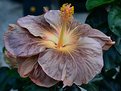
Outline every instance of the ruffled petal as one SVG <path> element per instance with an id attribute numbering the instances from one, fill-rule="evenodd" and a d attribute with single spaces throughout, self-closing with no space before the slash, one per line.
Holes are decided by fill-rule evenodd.
<path id="1" fill-rule="evenodd" d="M 71 85 L 73 83 L 74 83 L 78 85 L 84 84 L 87 83 L 92 79 L 99 73 L 100 73 L 103 66 L 103 62 L 102 47 L 98 41 L 92 38 L 85 37 L 81 37 L 79 40 L 79 44 L 78 44 L 76 49 L 71 53 L 70 54 L 71 59 L 67 58 L 70 60 L 65 62 L 68 62 L 66 63 L 68 67 L 66 70 L 67 73 L 68 71 L 70 72 L 66 74 L 67 79 L 66 77 L 63 81 L 64 85 L 64 86 Z M 68 69 L 72 67 L 74 70 L 71 71 L 71 70 Z M 74 66 L 70 66 L 70 64 L 73 64 Z M 75 74 L 72 73 L 74 73 L 73 71 L 75 71 Z M 77 74 L 76 75 L 76 76 L 73 75 Z M 71 77 L 70 79 L 68 78 Z"/>
<path id="2" fill-rule="evenodd" d="M 44 55 L 39 57 L 38 62 L 46 74 L 55 79 L 55 80 L 59 80 L 63 79 L 62 73 L 66 74 L 65 73 L 65 71 L 64 73 L 65 69 L 66 63 L 65 65 L 66 60 L 63 58 L 61 54 L 56 51 L 52 50 L 48 50 L 50 51 L 47 51 Z"/>
<path id="3" fill-rule="evenodd" d="M 43 15 L 39 16 L 35 16 L 30 15 L 23 17 L 19 19 L 18 20 L 17 22 L 19 26 L 20 26 L 27 29 L 32 35 L 36 36 L 45 37 L 45 32 L 49 31 L 49 32 L 53 33 L 51 32 L 55 32 L 55 30 L 51 27 L 50 26 L 45 20 Z"/>
<path id="4" fill-rule="evenodd" d="M 73 55 L 76 61 L 77 67 L 77 75 L 74 82 L 75 84 L 79 85 L 87 83 L 96 76 L 96 74 L 100 73 L 103 66 L 103 59 L 102 48 L 99 42 L 92 38 L 84 37 L 85 38 L 80 38 L 80 45 L 79 43 L 78 47 L 75 52 L 74 55 Z"/>
<path id="5" fill-rule="evenodd" d="M 92 37 L 90 38 L 94 38 L 103 46 L 103 50 L 107 50 L 114 44 L 116 43 L 112 41 L 110 37 L 106 36 L 105 34 L 100 31 L 96 29 L 91 28 L 90 26 L 85 24 L 86 28 L 87 26 L 88 28 L 89 29 L 87 33 L 85 33 L 85 36 Z"/>
<path id="6" fill-rule="evenodd" d="M 49 87 L 50 87 L 56 84 L 58 81 L 53 79 L 47 75 L 45 73 L 42 69 L 40 65 L 39 65 L 37 61 L 38 57 L 38 55 L 34 56 L 28 58 L 22 57 L 17 58 L 18 69 L 18 73 L 19 73 L 21 77 L 26 78 L 24 77 L 29 77 L 34 83 L 40 86 Z"/>
<path id="7" fill-rule="evenodd" d="M 42 69 L 38 63 L 37 63 L 34 68 L 32 72 L 31 72 L 29 76 L 32 81 L 36 84 L 40 86 L 49 87 L 50 87 L 56 84 L 58 81 L 53 79 L 47 75 L 45 73 Z"/>
<path id="8" fill-rule="evenodd" d="M 81 85 L 82 83 L 86 83 L 90 81 L 94 76 L 100 72 L 103 66 L 102 49 L 102 47 L 98 41 L 92 38 L 84 37 L 82 38 L 80 38 L 80 42 L 77 46 L 77 48 L 74 52 L 67 54 L 62 54 L 59 52 L 51 50 L 47 51 L 44 55 L 39 58 L 38 62 L 42 68 L 43 70 L 46 74 L 54 79 L 63 81 L 65 87 L 66 86 L 70 86 L 74 83 Z"/>
<path id="9" fill-rule="evenodd" d="M 34 66 L 35 66 L 37 62 L 38 56 L 31 56 L 33 57 L 25 58 L 19 58 L 17 59 L 18 67 L 18 71 L 21 77 L 28 77 L 30 73 L 34 68 Z"/>
<path id="10" fill-rule="evenodd" d="M 110 37 L 106 36 L 105 34 L 100 31 L 96 29 L 91 28 L 91 26 L 87 24 L 80 24 L 80 23 L 76 21 L 72 21 L 70 25 L 68 26 L 70 26 L 70 30 L 74 30 L 72 29 L 76 28 L 73 33 L 79 37 L 81 36 L 86 37 L 94 38 L 94 39 L 98 40 L 98 41 L 101 45 L 102 47 L 103 45 L 103 49 L 106 50 L 110 48 L 115 42 L 112 41 Z"/>
<path id="11" fill-rule="evenodd" d="M 56 80 L 63 81 L 64 81 L 65 84 L 69 86 L 71 86 L 73 84 L 73 80 L 75 79 L 77 71 L 76 70 L 76 66 L 75 61 L 74 63 L 72 59 L 67 53 L 67 55 L 57 51 L 52 50 L 48 50 L 43 56 L 38 59 L 38 62 L 42 68 L 45 73 L 52 78 Z"/>
<path id="12" fill-rule="evenodd" d="M 13 55 L 17 56 L 18 57 L 26 57 L 30 56 L 35 55 L 45 50 L 45 46 L 44 48 L 41 44 L 40 46 L 41 38 L 35 37 L 33 36 L 28 32 L 24 29 L 19 27 L 20 26 L 15 25 L 17 26 L 13 26 L 15 27 L 10 29 L 14 29 L 13 30 L 6 32 L 4 36 L 5 47 L 7 50 L 8 51 Z"/>
<path id="13" fill-rule="evenodd" d="M 48 11 L 47 13 L 45 13 L 44 17 L 47 22 L 56 30 L 59 31 L 60 30 L 62 25 L 60 15 L 60 11 L 58 10 L 52 10 Z"/>
<path id="14" fill-rule="evenodd" d="M 69 54 L 69 56 L 68 54 L 66 59 L 65 57 L 66 62 L 66 66 L 65 71 L 66 75 L 65 73 L 65 78 L 62 80 L 65 88 L 66 85 L 67 86 L 72 86 L 72 85 L 74 82 L 77 75 L 77 70 L 78 72 L 77 67 L 76 61 L 73 56 Z"/>

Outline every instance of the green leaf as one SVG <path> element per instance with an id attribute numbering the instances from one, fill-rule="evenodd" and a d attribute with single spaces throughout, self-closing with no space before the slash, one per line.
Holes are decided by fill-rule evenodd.
<path id="1" fill-rule="evenodd" d="M 104 67 L 105 71 L 107 71 L 111 69 L 116 67 L 117 66 L 121 64 L 121 55 L 116 51 L 115 47 L 111 47 L 108 51 L 105 51 L 103 55 L 105 56 L 103 56 L 104 60 Z"/>
<path id="2" fill-rule="evenodd" d="M 8 73 L 9 69 L 10 68 L 5 67 L 1 67 L 3 68 L 0 68 L 0 91 L 8 91 L 12 88 L 11 87 L 8 83 L 8 77 L 9 77 L 7 73 Z"/>
<path id="3" fill-rule="evenodd" d="M 93 83 L 97 85 L 101 83 L 100 82 L 103 80 L 103 76 L 100 74 L 96 75 L 90 82 L 91 83 Z"/>
<path id="4" fill-rule="evenodd" d="M 116 35 L 120 37 L 121 37 L 121 8 L 117 6 L 113 6 L 110 11 L 108 17 L 108 22 L 110 30 Z"/>
<path id="5" fill-rule="evenodd" d="M 76 85 L 74 83 L 71 87 L 67 86 L 64 88 L 63 87 L 63 91 L 81 91 L 81 89 Z"/>
<path id="6" fill-rule="evenodd" d="M 121 88 L 120 84 L 118 84 L 115 80 L 111 79 L 105 78 L 100 85 L 100 91 L 121 91 Z"/>
<path id="7" fill-rule="evenodd" d="M 49 88 L 40 87 L 34 84 L 30 84 L 32 85 L 29 85 L 25 87 L 24 87 L 23 91 L 49 91 Z M 53 91 L 54 91 L 54 90 L 53 89 Z"/>
<path id="8" fill-rule="evenodd" d="M 115 0 L 87 0 L 86 5 L 87 10 L 91 10 L 99 6 L 106 4 L 108 4 L 114 1 Z"/>
<path id="9" fill-rule="evenodd" d="M 0 77 L 1 75 L 0 80 L 0 85 L 1 83 L 0 87 L 0 91 L 10 91 L 10 89 L 19 89 L 17 90 L 21 91 L 22 87 L 23 87 L 25 82 L 23 82 L 24 79 L 20 77 L 17 71 L 17 69 L 10 69 L 6 67 L 1 67 L 0 70 Z"/>
<path id="10" fill-rule="evenodd" d="M 92 83 L 87 83 L 89 84 L 84 84 L 80 87 L 82 87 L 88 91 L 99 91 L 99 90 L 98 86 Z"/>
<path id="11" fill-rule="evenodd" d="M 94 28 L 98 29 L 104 33 L 108 33 L 106 32 L 110 31 L 108 27 L 108 21 L 107 23 L 108 15 L 108 14 L 106 10 L 102 8 L 103 9 L 96 9 L 96 10 L 92 12 L 87 16 L 86 23 L 90 25 Z"/>
<path id="12" fill-rule="evenodd" d="M 121 68 L 120 66 L 119 71 L 115 79 L 120 85 L 121 83 Z"/>
<path id="13" fill-rule="evenodd" d="M 111 79 L 115 76 L 116 76 L 118 72 L 117 72 L 116 68 L 112 68 L 114 69 L 111 69 L 103 73 L 103 74 L 106 78 Z M 114 77 L 114 79 L 115 79 L 115 78 Z"/>
<path id="14" fill-rule="evenodd" d="M 79 87 L 81 91 L 87 91 L 87 90 L 83 88 L 78 86 Z"/>
<path id="15" fill-rule="evenodd" d="M 121 38 L 118 38 L 116 41 L 115 47 L 116 49 L 120 54 L 121 56 Z"/>

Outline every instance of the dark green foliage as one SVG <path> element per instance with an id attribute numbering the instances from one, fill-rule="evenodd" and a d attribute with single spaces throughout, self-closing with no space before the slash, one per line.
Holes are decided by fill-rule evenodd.
<path id="1" fill-rule="evenodd" d="M 16 89 L 20 88 L 18 89 L 20 89 L 22 84 L 21 84 L 20 80 L 23 80 L 21 79 L 20 78 L 20 77 L 16 70 L 17 69 L 12 69 L 10 70 L 9 68 L 5 67 L 1 67 L 0 70 L 0 85 L 1 83 L 0 87 L 0 91 L 10 91 L 11 88 Z"/>
<path id="2" fill-rule="evenodd" d="M 25 79 L 20 77 L 17 71 L 17 69 L 10 69 L 7 67 L 1 67 L 0 70 L 0 91 L 10 91 L 12 89 L 20 91 L 81 91 L 81 88 L 77 86 L 74 84 L 73 86 L 69 87 L 62 88 L 62 84 L 63 86 L 62 82 L 61 82 L 54 86 L 49 88 L 42 87 L 38 86 L 31 82 L 32 81 L 28 78 Z"/>
<path id="3" fill-rule="evenodd" d="M 108 22 L 110 30 L 115 34 L 120 37 L 121 37 L 121 8 L 115 5 L 116 6 L 112 6 L 110 11 L 108 15 Z"/>
<path id="4" fill-rule="evenodd" d="M 87 10 L 91 10 L 98 7 L 99 6 L 106 4 L 108 4 L 114 1 L 115 0 L 87 0 L 86 5 Z"/>
<path id="5" fill-rule="evenodd" d="M 103 57 L 104 59 L 104 66 L 102 71 L 100 75 L 101 75 L 102 79 L 97 83 L 96 84 L 94 79 L 88 84 L 85 86 L 83 87 L 89 91 L 121 91 L 121 5 L 120 7 L 121 1 L 119 0 L 87 0 L 87 1 L 86 5 L 88 10 L 92 10 L 92 11 L 88 16 L 86 20 L 86 23 L 90 24 L 92 27 L 98 29 L 104 33 L 112 38 L 112 40 L 116 42 L 114 46 L 111 47 L 108 51 L 104 51 Z M 104 6 L 103 4 L 108 4 Z M 107 8 L 108 6 L 108 10 Z M 96 4 L 97 3 L 99 4 Z"/>
<path id="6" fill-rule="evenodd" d="M 94 28 L 101 30 L 103 33 L 107 33 L 109 31 L 107 19 L 108 15 L 107 11 L 103 8 L 100 8 L 96 9 L 96 10 L 91 12 L 88 16 L 86 20 L 86 23 L 90 25 Z"/>

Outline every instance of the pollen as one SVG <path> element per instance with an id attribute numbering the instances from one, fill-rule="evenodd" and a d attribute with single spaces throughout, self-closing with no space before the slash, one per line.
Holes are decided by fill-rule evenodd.
<path id="1" fill-rule="evenodd" d="M 74 13 L 74 6 L 71 6 L 71 4 L 63 4 L 61 8 L 60 9 L 61 13 L 60 14 L 62 18 L 62 20 L 66 21 L 70 20 L 70 19 Z"/>

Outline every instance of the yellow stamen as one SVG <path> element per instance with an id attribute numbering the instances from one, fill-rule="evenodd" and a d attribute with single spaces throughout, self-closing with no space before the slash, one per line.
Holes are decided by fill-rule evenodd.
<path id="1" fill-rule="evenodd" d="M 64 34 L 67 29 L 67 25 L 69 21 L 72 17 L 72 16 L 74 13 L 74 6 L 71 7 L 71 4 L 63 4 L 60 10 L 60 15 L 63 23 L 62 27 L 59 38 L 57 46 L 59 48 L 63 46 L 64 38 Z"/>
<path id="2" fill-rule="evenodd" d="M 61 12 L 61 17 L 63 21 L 67 21 L 70 20 L 70 19 L 74 13 L 74 6 L 71 7 L 71 4 L 63 4 L 60 10 Z"/>

